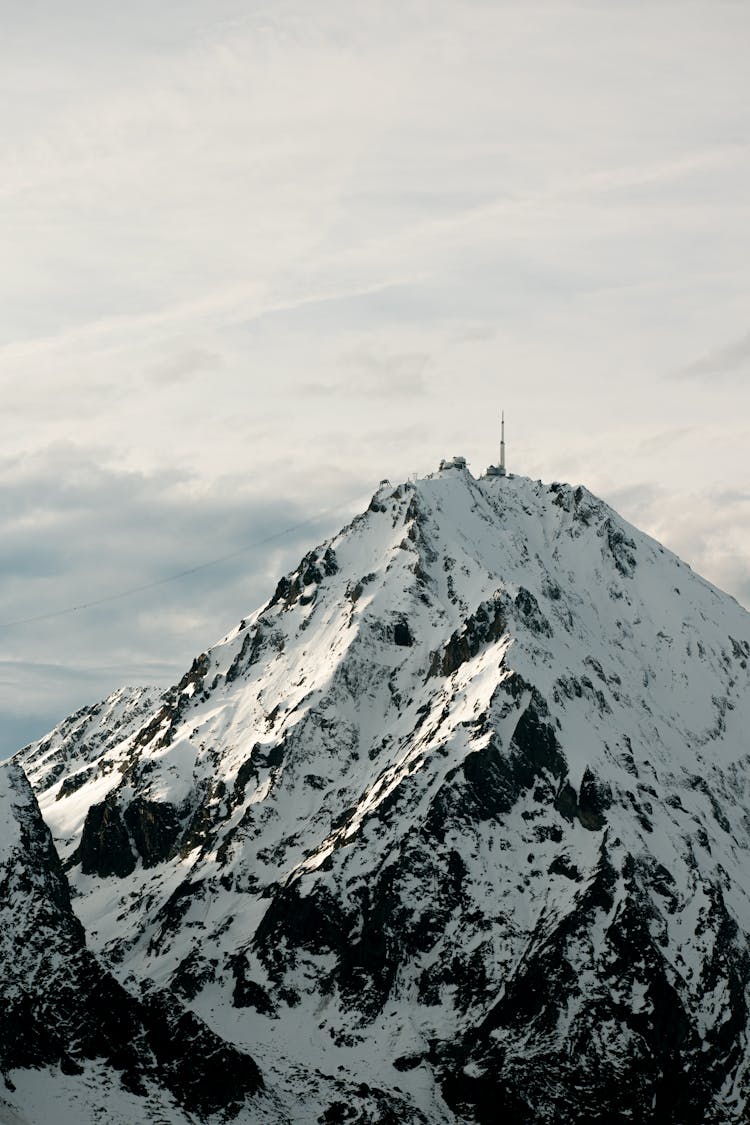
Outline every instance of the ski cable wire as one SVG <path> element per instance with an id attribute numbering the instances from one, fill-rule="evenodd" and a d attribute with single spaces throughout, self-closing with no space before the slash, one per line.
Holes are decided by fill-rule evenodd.
<path id="1" fill-rule="evenodd" d="M 4 630 L 73 614 L 129 597 L 179 580 L 204 570 L 214 567 L 259 547 L 280 539 L 294 531 L 301 529 L 317 522 L 325 516 L 351 505 L 362 498 L 362 494 L 320 511 L 313 516 L 223 555 L 175 573 L 91 600 L 40 614 L 8 621 L 0 622 L 0 630 Z"/>

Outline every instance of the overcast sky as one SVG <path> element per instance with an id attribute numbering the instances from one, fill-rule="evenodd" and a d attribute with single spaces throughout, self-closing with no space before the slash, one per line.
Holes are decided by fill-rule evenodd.
<path id="1" fill-rule="evenodd" d="M 106 596 L 250 546 L 222 565 L 92 610 L 0 630 L 0 753 L 9 753 L 75 709 L 126 682 L 172 683 L 192 658 L 270 594 L 280 572 L 365 503 L 380 478 L 432 471 L 442 456 L 464 453 L 477 475 L 497 454 L 499 409 L 506 409 L 509 467 L 533 477 L 583 482 L 745 604 L 750 606 L 750 66 L 750 4 L 739 2 L 421 0 L 253 2 L 232 0 L 27 0 L 2 5 L 0 129 L 3 151 L 0 185 L 0 623 L 11 622 Z"/>

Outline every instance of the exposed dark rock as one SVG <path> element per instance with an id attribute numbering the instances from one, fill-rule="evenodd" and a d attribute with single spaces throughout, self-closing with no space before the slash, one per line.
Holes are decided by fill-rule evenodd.
<path id="1" fill-rule="evenodd" d="M 324 1111 L 316 1118 L 317 1125 L 429 1125 L 428 1118 L 394 1090 L 385 1091 L 365 1083 L 353 1084 L 338 1081 L 336 1085 L 341 1096 L 332 1101 Z"/>
<path id="2" fill-rule="evenodd" d="M 558 854 L 549 866 L 548 870 L 550 874 L 560 874 L 576 882 L 581 882 L 582 876 L 578 868 L 568 860 L 566 856 Z"/>
<path id="3" fill-rule="evenodd" d="M 185 1106 L 203 1116 L 224 1112 L 231 1118 L 236 1115 L 247 1099 L 264 1087 L 261 1072 L 252 1058 L 222 1040 L 207 1028 L 194 1013 L 181 1007 L 163 993 L 155 993 L 145 1003 L 145 1022 L 149 1046 L 154 1054 L 163 1082 Z"/>
<path id="4" fill-rule="evenodd" d="M 425 1056 L 422 1054 L 415 1054 L 417 1055 L 400 1056 L 393 1060 L 393 1067 L 400 1072 L 408 1072 L 415 1069 L 421 1065 L 424 1061 Z"/>
<path id="5" fill-rule="evenodd" d="M 149 944 L 149 952 L 158 952 L 165 934 L 176 931 L 194 900 L 201 898 L 204 892 L 204 881 L 199 879 L 194 881 L 187 879 L 180 883 L 157 913 L 155 919 L 157 929 Z"/>
<path id="6" fill-rule="evenodd" d="M 180 855 L 187 856 L 194 848 L 207 849 L 214 843 L 220 822 L 228 815 L 227 787 L 224 781 L 219 778 L 211 782 L 203 782 L 194 789 L 188 803 L 192 808 L 192 812 L 183 810 L 183 814 L 187 819 L 187 823 L 178 842 Z"/>
<path id="7" fill-rule="evenodd" d="M 318 955 L 334 952 L 337 964 L 323 987 L 324 992 L 336 985 L 345 1006 L 353 1011 L 358 1019 L 370 1020 L 382 1009 L 391 991 L 400 963 L 430 949 L 442 935 L 449 915 L 462 900 L 461 883 L 465 870 L 457 852 L 450 853 L 446 863 L 416 844 L 394 862 L 383 867 L 371 884 L 357 887 L 351 909 L 347 912 L 317 883 L 304 897 L 296 881 L 277 893 L 254 938 L 254 949 L 273 978 L 280 982 L 286 970 L 294 967 L 303 949 Z M 428 864 L 433 895 L 416 914 L 409 903 L 408 887 L 416 872 Z M 477 988 L 483 978 L 476 974 L 477 964 L 463 966 L 456 963 L 453 984 L 474 974 Z"/>
<path id="8" fill-rule="evenodd" d="M 635 543 L 611 518 L 607 518 L 602 525 L 602 532 L 605 536 L 606 548 L 620 574 L 626 577 L 632 577 L 636 568 Z"/>
<path id="9" fill-rule="evenodd" d="M 236 777 L 233 789 L 233 800 L 235 804 L 240 803 L 244 797 L 246 787 L 251 778 L 258 778 L 258 764 L 254 759 L 258 749 L 257 742 L 252 748 L 249 757 L 241 764 Z"/>
<path id="10" fill-rule="evenodd" d="M 123 817 L 126 826 L 145 867 L 150 867 L 166 860 L 170 855 L 181 829 L 181 825 L 174 806 L 166 802 L 156 802 L 138 796 L 126 808 Z"/>
<path id="11" fill-rule="evenodd" d="M 578 820 L 583 827 L 591 831 L 599 831 L 605 826 L 606 819 L 604 814 L 611 804 L 612 798 L 609 786 L 598 781 L 588 767 L 585 768 L 578 795 L 568 781 L 564 782 L 559 791 L 555 803 L 557 810 L 569 821 Z"/>
<path id="12" fill-rule="evenodd" d="M 216 979 L 216 971 L 219 963 L 216 958 L 207 959 L 198 948 L 194 948 L 180 963 L 173 974 L 170 982 L 172 991 L 177 995 L 191 1001 L 197 996 L 206 985 Z"/>
<path id="13" fill-rule="evenodd" d="M 340 906 L 326 888 L 316 883 L 308 894 L 303 894 L 298 881 L 277 889 L 255 933 L 253 947 L 269 972 L 278 976 L 286 967 L 295 965 L 298 951 L 324 952 L 338 949 L 346 939 L 350 925 Z"/>
<path id="14" fill-rule="evenodd" d="M 327 547 L 322 553 L 318 550 L 313 551 L 304 556 L 296 572 L 290 577 L 285 576 L 280 579 L 275 592 L 265 610 L 282 603 L 286 610 L 294 605 L 299 599 L 306 587 L 317 586 L 328 576 L 334 575 L 338 570 L 338 565 L 333 548 Z"/>
<path id="15" fill-rule="evenodd" d="M 611 714 L 611 708 L 607 699 L 602 690 L 596 687 L 588 675 L 580 677 L 566 674 L 559 677 L 555 682 L 553 693 L 553 698 L 557 701 L 564 697 L 571 700 L 584 698 L 590 701 L 601 714 Z"/>
<path id="16" fill-rule="evenodd" d="M 122 819 L 116 795 L 112 794 L 102 802 L 91 806 L 87 813 L 77 854 L 84 874 L 95 874 L 101 877 L 112 876 L 124 877 L 132 873 L 136 864 L 130 839 Z"/>
<path id="17" fill-rule="evenodd" d="M 393 637 L 394 643 L 398 646 L 409 647 L 413 645 L 413 640 L 408 623 L 405 619 L 401 619 L 394 624 L 393 631 Z"/>
<path id="18" fill-rule="evenodd" d="M 56 796 L 56 802 L 72 794 L 82 787 L 95 773 L 95 767 L 91 766 L 87 768 L 64 778 Z"/>
<path id="19" fill-rule="evenodd" d="M 705 779 L 697 774 L 691 776 L 690 781 L 693 787 L 701 792 L 708 798 L 715 820 L 725 833 L 731 834 L 731 827 L 725 813 L 715 795 Z"/>
<path id="20" fill-rule="evenodd" d="M 256 626 L 246 633 L 239 651 L 226 672 L 225 681 L 231 684 L 236 678 L 241 670 L 246 671 L 256 662 L 263 647 L 264 639 L 263 631 L 260 626 Z"/>
<path id="21" fill-rule="evenodd" d="M 281 602 L 288 606 L 290 596 L 292 589 L 292 581 L 286 576 L 282 576 L 278 582 L 275 591 L 266 608 L 269 609 Z"/>
<path id="22" fill-rule="evenodd" d="M 578 796 L 578 816 L 583 826 L 595 831 L 604 827 L 606 820 L 605 814 L 612 804 L 612 795 L 609 785 L 596 778 L 589 767 L 585 767 Z"/>
<path id="23" fill-rule="evenodd" d="M 552 636 L 552 629 L 549 622 L 541 611 L 536 597 L 529 591 L 520 586 L 515 599 L 515 606 L 526 627 L 533 633 L 549 637 Z"/>
<path id="24" fill-rule="evenodd" d="M 352 586 L 347 588 L 347 596 L 352 603 L 356 604 L 363 592 L 366 585 L 374 581 L 377 576 L 371 572 L 364 576 Z"/>
<path id="25" fill-rule="evenodd" d="M 528 789 L 545 772 L 558 779 L 567 769 L 567 765 L 553 725 L 550 721 L 546 703 L 537 690 L 529 687 L 531 697 L 516 726 L 510 744 L 511 753 L 515 752 L 513 759 L 514 776 Z M 527 688 L 520 676 L 514 676 L 511 681 L 506 681 L 503 686 L 514 693 Z"/>
<path id="26" fill-rule="evenodd" d="M 240 953 L 232 958 L 230 965 L 235 982 L 232 994 L 232 1005 L 236 1008 L 253 1008 L 261 1015 L 268 1016 L 276 1014 L 276 1006 L 267 991 L 257 982 L 248 976 L 248 963 L 245 955 Z"/>
<path id="27" fill-rule="evenodd" d="M 548 715 L 546 705 L 540 694 L 526 684 L 520 676 L 514 676 L 502 683 L 495 695 L 507 698 L 509 705 L 518 704 L 526 691 L 530 697 L 520 713 L 513 735 L 507 748 L 500 746 L 492 734 L 482 748 L 466 755 L 461 766 L 448 772 L 444 784 L 432 800 L 425 823 L 426 830 L 438 840 L 444 839 L 447 824 L 456 816 L 462 824 L 492 819 L 502 820 L 524 793 L 534 789 L 536 798 L 550 805 L 554 802 L 560 779 L 567 771 L 567 765 Z"/>
<path id="28" fill-rule="evenodd" d="M 162 705 L 153 717 L 138 733 L 133 741 L 133 752 L 153 742 L 156 748 L 170 745 L 175 727 L 192 699 L 200 694 L 210 667 L 210 659 L 205 652 L 194 659 L 190 668 L 178 683 L 164 694 Z"/>
<path id="29" fill-rule="evenodd" d="M 449 676 L 463 664 L 477 655 L 483 646 L 499 639 L 507 629 L 507 620 L 501 595 L 482 603 L 458 631 L 453 633 L 441 652 L 436 652 L 433 657 L 428 676 L 442 675 Z"/>
<path id="30" fill-rule="evenodd" d="M 578 806 L 577 795 L 575 790 L 567 780 L 561 785 L 555 801 L 555 807 L 565 819 L 571 822 L 576 818 L 578 811 Z"/>

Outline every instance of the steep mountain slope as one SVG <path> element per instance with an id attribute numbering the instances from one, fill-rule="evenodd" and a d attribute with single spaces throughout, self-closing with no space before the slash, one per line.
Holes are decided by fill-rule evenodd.
<path id="1" fill-rule="evenodd" d="M 0 1027 L 0 1068 L 8 1093 L 0 1101 L 0 1110 L 9 1114 L 14 1101 L 20 1121 L 36 1099 L 40 1120 L 79 1120 L 105 1113 L 109 1121 L 126 1123 L 142 1116 L 181 1123 L 227 1110 L 233 1117 L 251 1095 L 262 1089 L 261 1077 L 251 1058 L 227 1046 L 171 997 L 153 990 L 145 1002 L 127 992 L 86 950 L 83 928 L 71 909 L 68 885 L 31 787 L 19 765 L 5 762 L 0 768 L 0 988 L 3 1015 Z M 33 1068 L 37 1080 L 29 1082 L 29 1069 Z"/>
<path id="2" fill-rule="evenodd" d="M 749 618 L 746 612 L 585 490 L 515 478 L 474 479 L 465 469 L 449 468 L 413 485 L 381 486 L 367 511 L 281 581 L 271 601 L 205 654 L 146 716 L 137 697 L 108 700 L 97 738 L 59 731 L 21 753 L 71 879 L 75 909 L 95 950 L 124 983 L 171 989 L 221 1037 L 253 1055 L 291 1121 L 704 1121 L 745 1121 L 748 1112 L 748 935 L 750 931 Z"/>
<path id="3" fill-rule="evenodd" d="M 60 781 L 56 796 L 65 796 L 69 791 L 68 775 L 75 775 L 75 785 L 80 785 L 96 772 L 98 760 L 108 748 L 117 746 L 129 730 L 142 724 L 160 704 L 159 690 L 149 687 L 120 688 L 104 702 L 83 708 L 67 718 L 46 737 L 23 751 L 24 769 L 35 791 L 40 794 Z"/>

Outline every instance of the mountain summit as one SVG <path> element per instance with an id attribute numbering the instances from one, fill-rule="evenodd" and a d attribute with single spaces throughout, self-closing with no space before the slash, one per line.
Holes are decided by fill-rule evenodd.
<path id="1" fill-rule="evenodd" d="M 750 968 L 749 614 L 659 544 L 631 526 L 585 489 L 496 475 L 477 481 L 457 458 L 425 480 L 379 487 L 366 511 L 280 581 L 269 602 L 196 660 L 177 685 L 159 698 L 145 689 L 123 690 L 98 707 L 83 710 L 18 755 L 53 836 L 93 961 L 141 1004 L 179 1005 L 200 1035 L 213 1035 L 249 1080 L 222 1104 L 184 1096 L 173 1079 L 161 1112 L 171 1122 L 171 1104 L 203 1121 L 234 1113 L 238 1122 L 492 1123 L 744 1122 L 749 1114 L 748 975 Z M 0 1063 L 14 1083 L 25 1065 L 51 1065 L 51 1055 L 28 1063 L 14 1055 Z M 70 1041 L 65 1056 L 82 1068 L 80 1044 Z M 148 1070 L 148 1097 L 159 1082 L 158 1059 Z"/>

